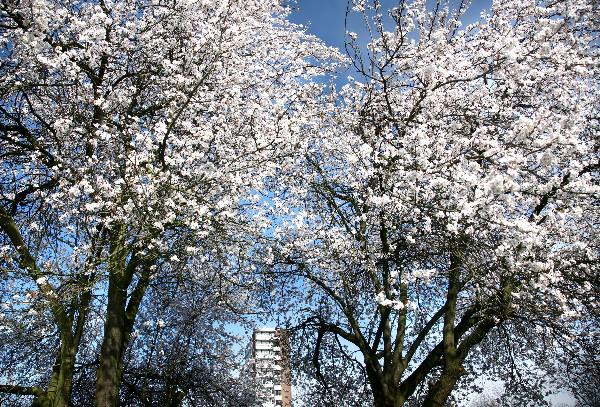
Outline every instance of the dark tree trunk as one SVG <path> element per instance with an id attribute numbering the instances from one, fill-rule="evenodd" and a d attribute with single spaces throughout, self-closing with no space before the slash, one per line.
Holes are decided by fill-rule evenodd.
<path id="1" fill-rule="evenodd" d="M 405 404 L 403 403 L 406 401 L 399 397 L 395 397 L 391 395 L 387 394 L 383 394 L 385 395 L 381 395 L 377 398 L 374 398 L 374 406 L 377 407 L 401 407 Z"/>
<path id="2" fill-rule="evenodd" d="M 76 356 L 76 346 L 70 333 L 67 335 L 62 335 L 61 345 L 48 388 L 47 394 L 48 406 L 53 407 L 67 407 L 71 405 L 70 401 L 71 395 L 73 374 Z"/>
<path id="3" fill-rule="evenodd" d="M 373 397 L 375 407 L 401 407 L 405 404 L 405 399 L 400 392 L 398 386 L 391 383 L 386 382 L 386 379 L 390 379 L 390 376 L 385 374 L 379 375 L 374 372 L 369 368 L 367 368 L 367 374 Z"/>
<path id="4" fill-rule="evenodd" d="M 108 300 L 103 342 L 102 343 L 97 373 L 96 392 L 96 407 L 116 407 L 118 403 L 119 385 L 121 380 L 122 366 L 122 356 L 127 341 L 125 337 L 125 332 L 126 318 L 125 309 L 127 297 L 127 285 L 123 284 L 122 277 L 117 275 L 110 275 L 109 279 Z"/>
<path id="5" fill-rule="evenodd" d="M 138 258 L 137 253 L 131 253 L 127 262 L 127 249 L 124 242 L 125 228 L 120 226 L 111 236 L 111 253 L 109 263 L 109 281 L 106 317 L 104 328 L 104 333 L 96 379 L 96 407 L 114 407 L 118 406 L 120 384 L 122 376 L 123 364 L 123 356 L 128 345 L 130 337 L 138 310 L 149 283 L 150 275 L 150 268 L 156 257 L 152 255 L 147 256 L 143 259 Z M 137 272 L 139 277 L 136 284 L 132 286 L 133 277 Z"/>
<path id="6" fill-rule="evenodd" d="M 457 382 L 464 373 L 464 368 L 459 364 L 451 366 L 443 372 L 441 376 L 435 384 L 431 386 L 421 407 L 444 407 Z"/>

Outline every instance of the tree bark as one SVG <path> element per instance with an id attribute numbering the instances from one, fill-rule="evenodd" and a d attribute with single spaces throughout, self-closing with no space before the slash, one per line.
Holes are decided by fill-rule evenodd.
<path id="1" fill-rule="evenodd" d="M 120 384 L 122 376 L 123 356 L 128 344 L 138 310 L 149 283 L 151 273 L 150 268 L 156 258 L 154 255 L 147 255 L 144 259 L 139 258 L 137 253 L 129 253 L 124 241 L 125 226 L 118 227 L 111 235 L 111 244 L 109 264 L 109 277 L 108 298 L 103 340 L 101 348 L 96 380 L 96 407 L 114 407 L 118 406 Z M 139 278 L 128 297 L 129 290 L 136 272 L 139 272 Z M 130 254 L 127 262 L 128 253 Z"/>
<path id="2" fill-rule="evenodd" d="M 404 398 L 398 395 L 393 392 L 385 392 L 374 396 L 374 407 L 402 407 L 405 402 Z"/>
<path id="3" fill-rule="evenodd" d="M 96 407 L 113 407 L 117 406 L 118 400 L 119 386 L 121 379 L 123 349 L 126 343 L 125 332 L 125 308 L 126 302 L 127 286 L 123 286 L 120 276 L 112 274 L 109 278 L 108 300 L 103 342 L 101 348 L 96 386 Z"/>
<path id="4" fill-rule="evenodd" d="M 454 389 L 456 384 L 459 379 L 465 372 L 461 363 L 455 363 L 444 370 L 441 376 L 435 384 L 431 386 L 424 401 L 423 402 L 422 407 L 444 407 L 447 400 Z"/>
<path id="5" fill-rule="evenodd" d="M 49 406 L 54 407 L 67 407 L 71 405 L 70 400 L 72 388 L 72 382 L 77 348 L 70 333 L 61 335 L 61 344 L 51 378 L 48 386 L 47 397 L 49 401 Z"/>
<path id="6" fill-rule="evenodd" d="M 387 392 L 384 394 L 379 394 L 376 398 L 374 395 L 374 407 L 402 407 L 406 401 L 401 397 L 392 393 Z"/>
<path id="7" fill-rule="evenodd" d="M 139 279 L 127 302 L 127 294 L 135 268 L 140 264 L 134 255 L 123 274 L 110 274 L 109 279 L 108 299 L 104 335 L 97 372 L 96 393 L 96 407 L 117 407 L 123 364 L 123 356 L 128 345 L 139 307 L 149 283 L 150 272 L 149 268 L 152 261 L 143 264 Z"/>
<path id="8" fill-rule="evenodd" d="M 377 407 L 401 407 L 405 404 L 405 399 L 400 392 L 397 384 L 388 382 L 392 375 L 381 375 L 373 374 L 372 368 L 366 367 L 369 382 L 373 396 L 374 406 Z"/>

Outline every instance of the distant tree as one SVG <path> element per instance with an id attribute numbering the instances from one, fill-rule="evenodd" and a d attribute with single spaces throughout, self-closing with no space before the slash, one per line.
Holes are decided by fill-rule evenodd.
<path id="1" fill-rule="evenodd" d="M 234 295 L 237 291 L 239 300 L 245 297 L 243 290 L 217 278 L 208 280 L 194 278 L 189 282 L 189 276 L 180 276 L 175 279 L 171 273 L 155 279 L 140 314 L 131 344 L 124 360 L 123 386 L 119 406 L 177 406 L 182 405 L 205 406 L 250 406 L 253 394 L 250 389 L 246 389 L 239 375 L 245 361 L 235 348 L 244 349 L 246 338 L 238 338 L 229 331 L 227 324 L 244 324 L 237 312 L 242 309 Z"/>

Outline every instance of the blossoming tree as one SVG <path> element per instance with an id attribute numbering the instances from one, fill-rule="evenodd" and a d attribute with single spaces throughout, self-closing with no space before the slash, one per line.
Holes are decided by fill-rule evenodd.
<path id="1" fill-rule="evenodd" d="M 35 395 L 37 403 L 55 406 L 69 405 L 73 370 L 88 311 L 95 301 L 105 305 L 103 334 L 96 377 L 96 405 L 105 407 L 117 404 L 123 357 L 144 292 L 157 269 L 177 266 L 195 271 L 192 264 L 219 262 L 224 273 L 233 253 L 244 250 L 244 233 L 251 229 L 243 214 L 254 204 L 246 195 L 274 170 L 273 157 L 283 154 L 306 121 L 302 112 L 303 101 L 319 90 L 310 79 L 323 68 L 315 68 L 316 62 L 331 57 L 329 50 L 285 20 L 285 9 L 276 1 L 209 0 L 205 1 L 106 0 L 88 1 L 27 0 L 2 2 L 0 9 L 0 200 L 1 254 L 5 276 L 41 298 L 58 331 L 60 349 L 45 385 L 37 386 L 2 385 L 0 391 Z"/>
<path id="2" fill-rule="evenodd" d="M 480 347 L 496 336 L 519 342 L 517 327 L 543 335 L 552 327 L 562 328 L 574 340 L 578 334 L 598 335 L 597 330 L 586 331 L 584 320 L 598 308 L 598 179 L 599 161 L 598 10 L 592 1 L 498 1 L 473 24 L 460 26 L 467 2 L 454 9 L 447 2 L 403 1 L 387 12 L 378 1 L 352 1 L 348 22 L 356 12 L 368 23 L 366 46 L 357 34 L 348 32 L 347 49 L 359 76 L 341 90 L 337 104 L 324 107 L 320 127 L 305 130 L 308 136 L 300 146 L 296 164 L 285 165 L 270 189 L 279 191 L 264 211 L 277 220 L 268 232 L 267 262 L 278 269 L 280 278 L 291 278 L 301 299 L 297 322 L 314 333 L 310 358 L 325 395 L 334 391 L 335 366 L 353 366 L 363 373 L 376 407 L 399 407 L 410 401 L 425 406 L 444 406 L 454 389 L 476 371 L 471 367 Z M 334 348 L 337 360 L 329 359 L 324 350 Z"/>

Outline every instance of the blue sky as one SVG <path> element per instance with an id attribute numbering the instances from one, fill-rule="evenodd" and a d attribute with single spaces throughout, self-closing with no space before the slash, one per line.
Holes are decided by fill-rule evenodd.
<path id="1" fill-rule="evenodd" d="M 347 0 L 297 0 L 295 8 L 290 17 L 290 21 L 309 27 L 309 32 L 320 38 L 328 45 L 344 49 L 344 38 L 345 30 L 344 23 L 347 4 Z M 466 14 L 464 23 L 469 23 L 477 19 L 482 10 L 489 10 L 491 7 L 492 0 L 473 0 Z M 361 32 L 361 23 L 356 18 L 350 21 L 349 31 Z M 382 0 L 384 6 L 391 7 L 398 1 L 388 0 Z M 461 2 L 458 0 L 450 0 L 451 5 L 455 6 Z"/>
<path id="2" fill-rule="evenodd" d="M 359 42 L 363 47 L 368 41 L 367 32 L 364 26 L 364 22 L 359 14 L 351 12 L 348 18 L 348 28 L 345 27 L 348 0 L 289 0 L 289 4 L 294 8 L 289 17 L 290 21 L 308 28 L 308 32 L 319 38 L 330 46 L 336 47 L 345 55 L 344 43 L 346 30 L 358 33 L 359 37 Z M 463 17 L 463 25 L 470 24 L 478 19 L 482 11 L 491 9 L 492 0 L 472 0 L 471 5 Z M 347 83 L 347 77 L 355 75 L 354 69 L 350 64 L 347 69 L 339 71 L 334 81 L 338 88 Z M 399 0 L 381 0 L 384 9 L 391 9 Z M 457 8 L 462 0 L 449 0 L 451 7 Z M 426 0 L 432 7 L 436 0 Z"/>
<path id="3" fill-rule="evenodd" d="M 344 41 L 344 22 L 347 0 L 297 0 L 297 9 L 293 11 L 290 17 L 290 21 L 309 27 L 309 32 L 320 38 L 329 45 L 343 49 Z"/>

